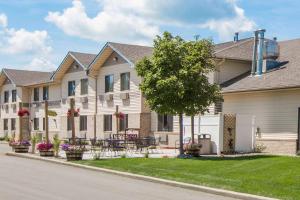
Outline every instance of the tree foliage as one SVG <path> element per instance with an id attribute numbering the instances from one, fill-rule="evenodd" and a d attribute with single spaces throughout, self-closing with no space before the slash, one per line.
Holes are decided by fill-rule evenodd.
<path id="1" fill-rule="evenodd" d="M 137 74 L 143 78 L 140 88 L 145 97 L 150 109 L 162 114 L 171 114 L 175 115 L 179 114 L 194 115 L 207 111 L 209 105 L 220 100 L 221 98 L 218 85 L 209 82 L 208 75 L 215 70 L 215 64 L 213 56 L 213 44 L 211 40 L 205 39 L 194 41 L 184 41 L 180 36 L 173 37 L 170 33 L 165 32 L 162 37 L 157 36 L 154 42 L 154 48 L 152 57 L 144 58 L 136 64 Z"/>

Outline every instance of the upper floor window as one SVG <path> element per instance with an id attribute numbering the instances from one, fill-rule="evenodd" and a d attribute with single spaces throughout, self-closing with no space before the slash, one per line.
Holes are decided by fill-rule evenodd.
<path id="1" fill-rule="evenodd" d="M 74 96 L 75 94 L 75 81 L 69 81 L 68 84 L 68 96 Z"/>
<path id="2" fill-rule="evenodd" d="M 86 131 L 87 129 L 87 116 L 81 115 L 80 116 L 80 131 Z"/>
<path id="3" fill-rule="evenodd" d="M 121 89 L 120 87 L 121 91 L 127 90 L 130 90 L 130 73 L 128 72 L 126 73 L 121 73 L 120 77 L 121 81 Z"/>
<path id="4" fill-rule="evenodd" d="M 39 88 L 34 88 L 34 99 L 33 100 L 35 101 L 39 101 Z"/>
<path id="5" fill-rule="evenodd" d="M 9 101 L 9 91 L 4 91 L 4 103 L 8 103 Z"/>
<path id="6" fill-rule="evenodd" d="M 49 87 L 48 86 L 44 86 L 43 89 L 43 100 L 49 100 Z"/>
<path id="7" fill-rule="evenodd" d="M 123 119 L 119 119 L 119 126 L 120 124 L 119 129 L 121 131 L 125 131 L 126 128 L 128 128 L 128 114 L 125 114 Z"/>
<path id="8" fill-rule="evenodd" d="M 113 91 L 114 87 L 113 89 L 114 83 L 114 79 L 113 75 L 106 75 L 105 78 L 105 92 L 113 92 Z"/>
<path id="9" fill-rule="evenodd" d="M 17 96 L 17 91 L 16 90 L 12 90 L 12 102 L 16 102 Z"/>
<path id="10" fill-rule="evenodd" d="M 169 115 L 162 115 L 158 114 L 158 131 L 163 131 L 172 132 L 173 130 L 173 116 Z"/>
<path id="11" fill-rule="evenodd" d="M 104 131 L 112 131 L 112 115 L 104 115 Z"/>
<path id="12" fill-rule="evenodd" d="M 81 79 L 81 95 L 85 95 L 88 94 L 88 79 Z"/>

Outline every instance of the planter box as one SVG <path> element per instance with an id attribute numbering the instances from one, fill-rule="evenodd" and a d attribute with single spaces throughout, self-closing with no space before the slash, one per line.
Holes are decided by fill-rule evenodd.
<path id="1" fill-rule="evenodd" d="M 17 153 L 28 153 L 29 151 L 29 146 L 21 145 L 17 145 L 13 146 L 14 151 Z"/>
<path id="2" fill-rule="evenodd" d="M 52 150 L 46 150 L 44 151 L 39 151 L 40 155 L 40 156 L 45 157 L 53 157 L 54 155 L 54 151 Z"/>
<path id="3" fill-rule="evenodd" d="M 71 161 L 82 160 L 83 155 L 83 151 L 66 151 L 66 153 L 67 161 Z"/>

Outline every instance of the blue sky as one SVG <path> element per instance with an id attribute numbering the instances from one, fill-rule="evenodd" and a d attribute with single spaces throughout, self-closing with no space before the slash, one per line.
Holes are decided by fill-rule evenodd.
<path id="1" fill-rule="evenodd" d="M 24 0 L 20 1 L 14 0 L 0 0 L 0 67 L 9 67 L 22 69 L 41 70 L 47 71 L 56 69 L 68 51 L 76 51 L 94 53 L 98 53 L 105 42 L 110 41 L 139 44 L 150 45 L 154 36 L 166 30 L 187 40 L 192 40 L 195 34 L 203 38 L 211 38 L 216 43 L 232 40 L 234 32 L 239 31 L 241 38 L 252 36 L 253 30 L 264 27 L 267 31 L 266 36 L 271 38 L 275 36 L 280 40 L 292 39 L 300 37 L 299 27 L 300 23 L 300 2 L 296 0 L 191 0 L 74 0 Z"/>

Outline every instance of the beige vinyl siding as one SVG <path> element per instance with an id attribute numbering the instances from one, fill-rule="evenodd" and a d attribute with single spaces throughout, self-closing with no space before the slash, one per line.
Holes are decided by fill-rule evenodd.
<path id="1" fill-rule="evenodd" d="M 132 113 L 141 113 L 141 93 L 139 89 L 140 78 L 137 75 L 135 70 L 127 63 L 122 63 L 124 64 L 119 64 L 107 66 L 102 67 L 99 72 L 98 79 L 98 94 L 101 96 L 105 95 L 105 76 L 112 74 L 114 75 L 114 91 L 110 93 L 113 94 L 113 101 L 107 101 L 101 98 L 98 104 L 98 108 L 99 114 L 110 114 L 115 112 L 115 105 L 119 105 L 119 110 L 127 114 Z M 120 99 L 120 94 L 127 91 L 120 91 L 120 73 L 130 72 L 130 90 L 128 91 L 130 96 L 129 100 L 124 100 Z"/>
<path id="2" fill-rule="evenodd" d="M 229 94 L 224 94 L 224 102 L 223 107 L 224 113 L 229 113 L 248 114 L 255 115 L 256 121 L 257 126 L 261 128 L 262 134 L 279 134 L 288 136 L 288 135 L 297 133 L 298 117 L 298 107 L 300 107 L 300 92 L 299 88 L 294 90 L 284 90 L 259 92 L 251 93 Z"/>
<path id="3" fill-rule="evenodd" d="M 214 76 L 215 82 L 220 84 L 233 78 L 239 75 L 251 70 L 251 62 L 235 61 L 227 60 L 219 66 L 218 65 L 217 70 L 215 73 L 215 78 Z"/>

